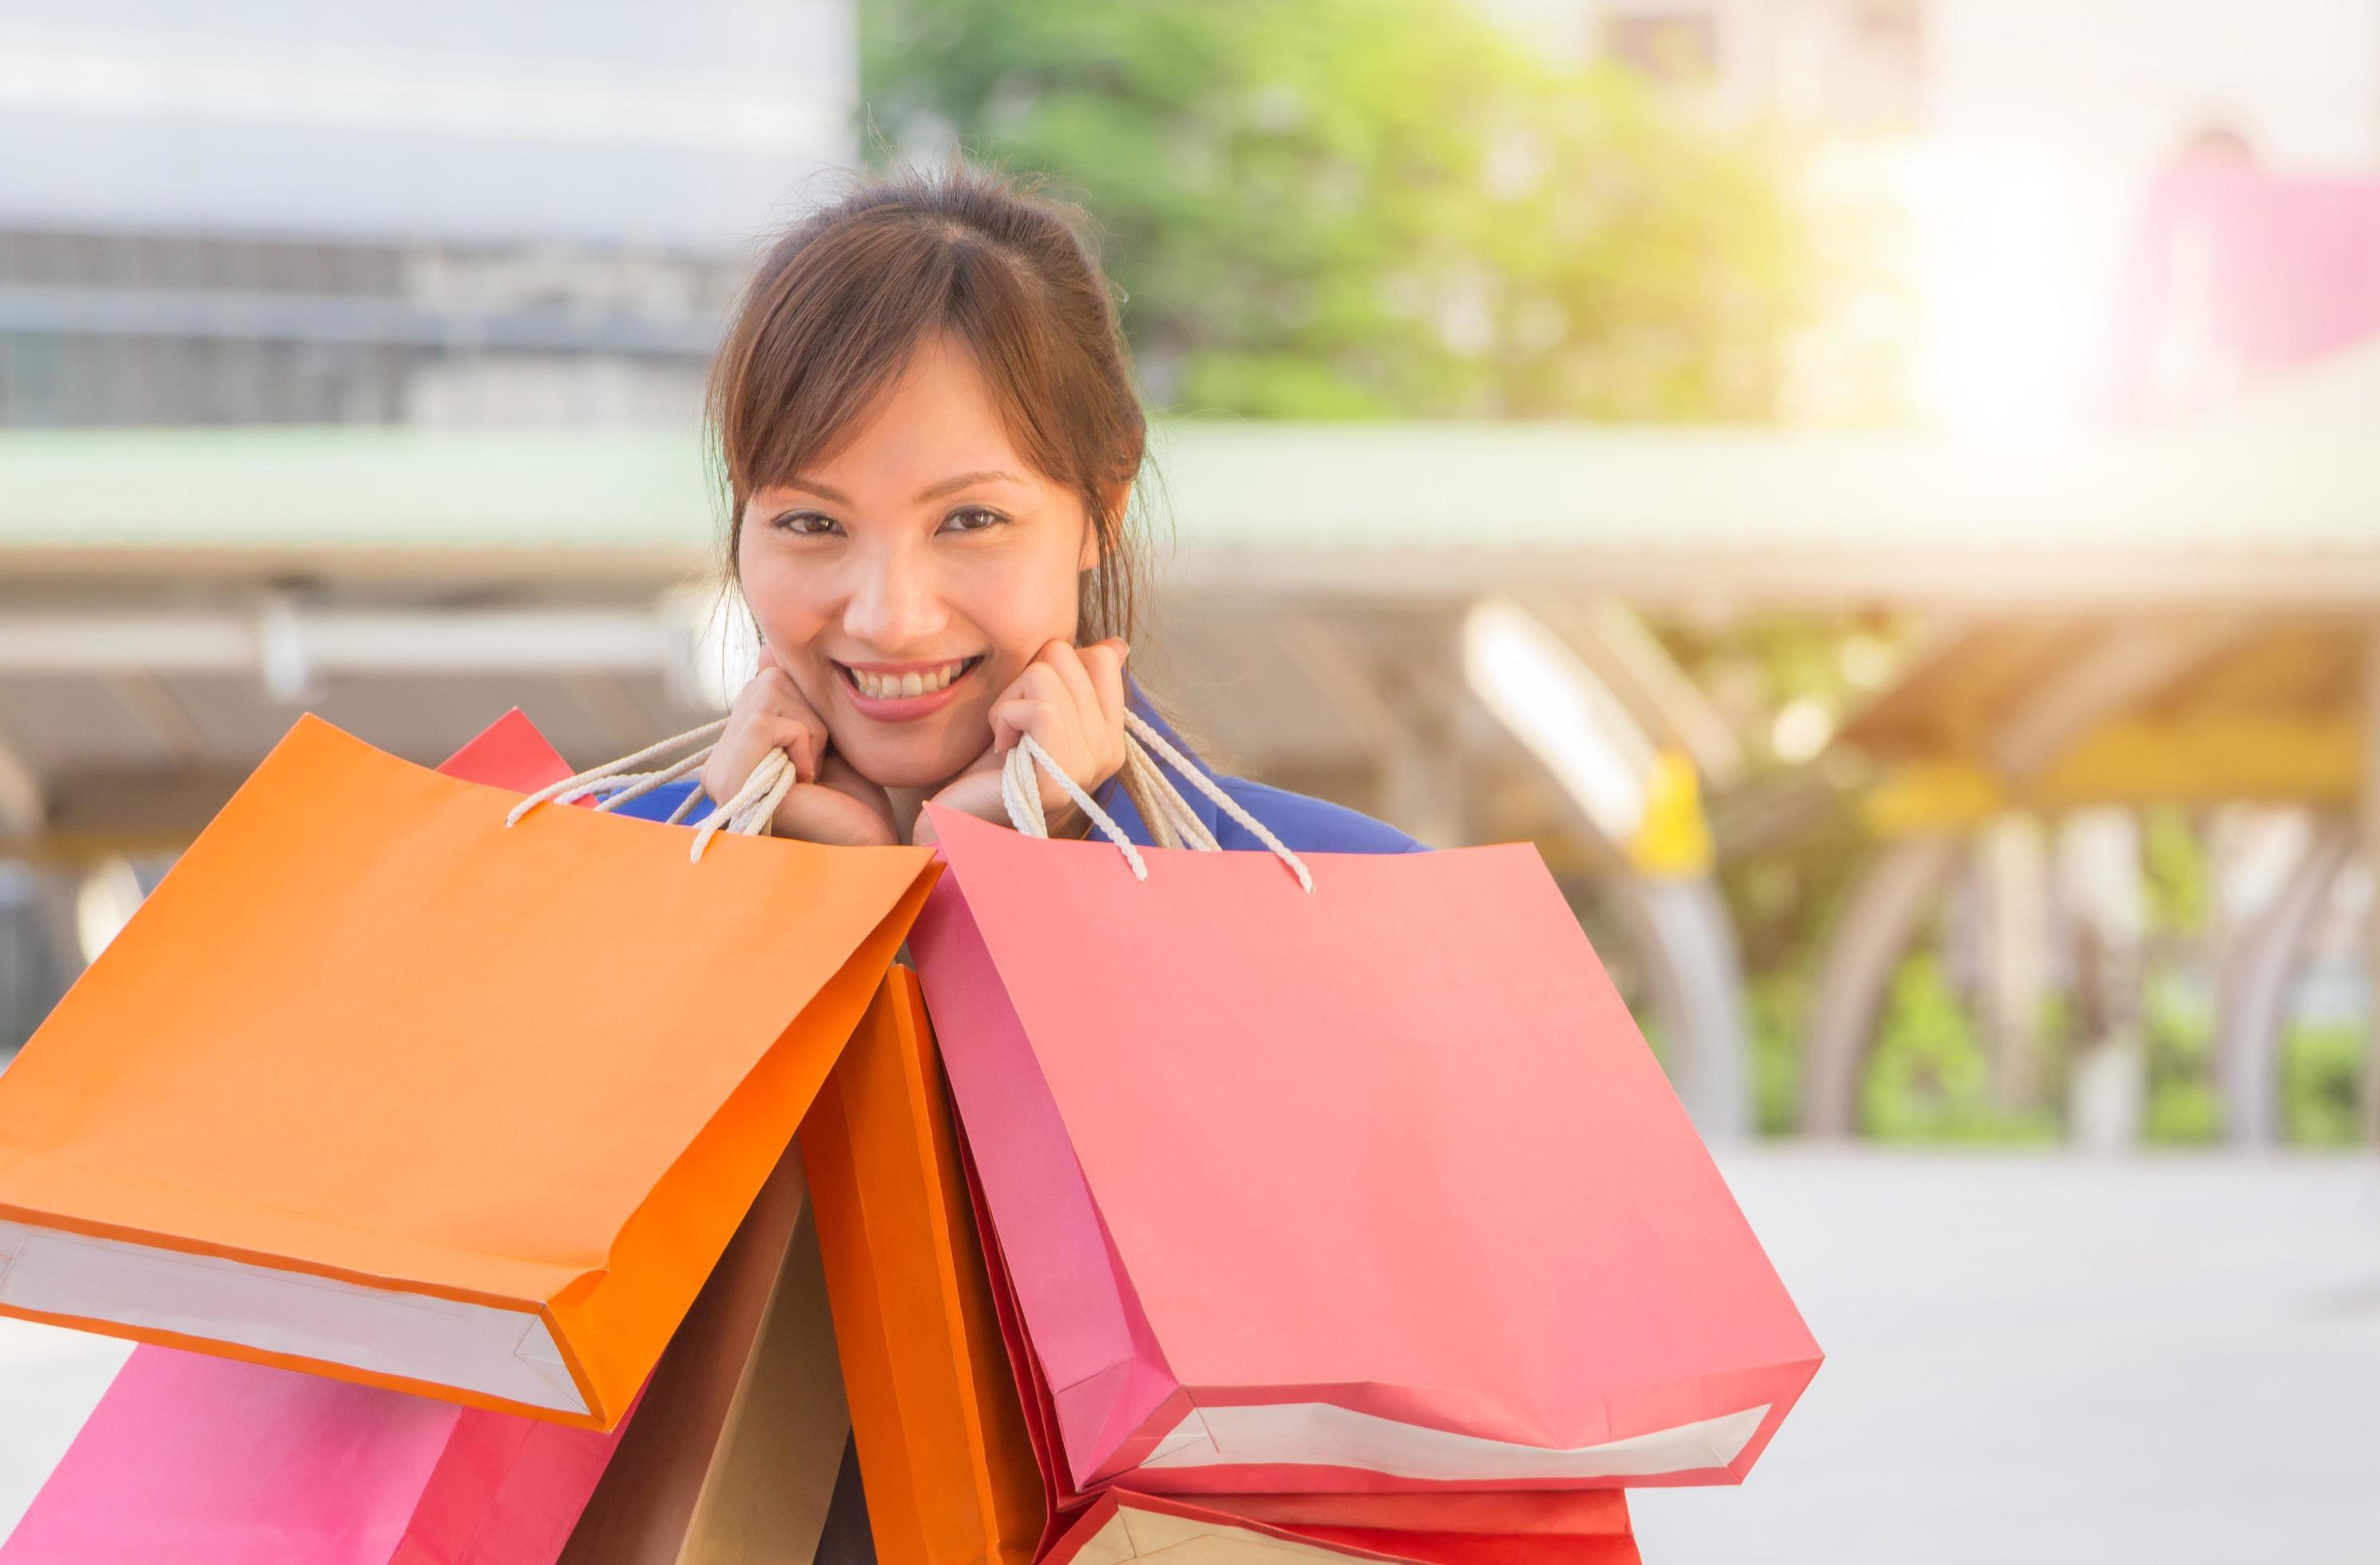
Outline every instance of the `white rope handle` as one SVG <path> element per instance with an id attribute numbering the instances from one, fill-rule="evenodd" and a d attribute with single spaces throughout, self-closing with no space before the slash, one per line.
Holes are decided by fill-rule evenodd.
<path id="1" fill-rule="evenodd" d="M 689 861 L 698 861 L 712 837 L 722 830 L 737 835 L 766 835 L 777 807 L 797 779 L 797 771 L 787 753 L 781 748 L 767 752 L 735 796 L 718 806 L 696 824 L 696 836 L 689 851 Z"/>
<path id="2" fill-rule="evenodd" d="M 1150 747 L 1178 770 L 1239 824 L 1260 841 L 1291 869 L 1308 894 L 1315 889 L 1311 874 L 1300 857 L 1136 714 L 1127 711 L 1126 764 L 1190 847 L 1197 851 L 1223 851 L 1193 808 L 1147 753 Z M 1017 831 L 1046 839 L 1049 830 L 1033 771 L 1038 765 L 1123 853 L 1137 880 L 1147 880 L 1147 865 L 1135 843 L 1029 734 L 1021 736 L 1002 765 L 1002 799 Z"/>
<path id="3" fill-rule="evenodd" d="M 1135 803 L 1153 807 L 1153 818 L 1147 822 L 1158 845 L 1216 852 L 1222 851 L 1219 842 L 1186 799 L 1168 781 L 1139 742 L 1126 735 L 1125 777 L 1128 795 Z"/>
<path id="4" fill-rule="evenodd" d="M 695 740 L 710 738 L 724 730 L 727 720 L 723 718 L 657 743 L 633 754 L 567 777 L 528 795 L 506 815 L 506 826 L 513 825 L 533 809 L 548 802 L 572 803 L 592 792 L 628 788 L 657 774 L 630 770 Z M 706 758 L 711 746 L 705 744 L 695 755 Z M 605 800 L 595 807 L 603 809 L 621 800 Z"/>
<path id="5" fill-rule="evenodd" d="M 1315 890 L 1312 876 L 1299 856 L 1192 761 L 1171 745 L 1154 726 L 1135 712 L 1128 710 L 1124 713 L 1129 743 L 1135 738 L 1168 762 L 1228 816 L 1265 844 L 1296 877 L 1304 890 L 1309 893 Z M 1167 778 L 1152 764 L 1148 770 L 1168 793 L 1173 793 L 1184 814 L 1190 814 L 1186 800 L 1182 800 Z"/>
<path id="6" fill-rule="evenodd" d="M 1149 752 L 1163 759 L 1290 868 L 1307 893 L 1315 890 L 1311 873 L 1299 856 L 1136 712 L 1126 710 L 1125 766 L 1137 796 L 1152 801 L 1160 819 L 1147 823 L 1160 843 L 1173 837 L 1194 851 L 1222 852 L 1219 842 Z M 601 792 L 596 811 L 610 811 L 695 771 L 710 756 L 728 720 L 722 718 L 549 785 L 523 798 L 504 818 L 507 828 L 549 801 L 568 804 Z M 1034 770 L 1046 772 L 1125 857 L 1137 880 L 1147 880 L 1147 863 L 1123 829 L 1028 735 L 1022 735 L 1002 764 L 1002 798 L 1016 831 L 1046 839 L 1048 828 Z M 798 779 L 787 752 L 777 748 L 765 755 L 733 798 L 718 804 L 698 821 L 688 857 L 697 862 L 715 834 L 765 835 L 777 807 Z M 704 796 L 698 785 L 670 814 L 668 824 L 684 823 Z M 674 761 L 649 770 L 636 770 L 693 741 L 709 741 Z"/>
<path id="7" fill-rule="evenodd" d="M 1147 863 L 1128 835 L 1050 756 L 1031 734 L 1022 734 L 1003 763 L 1002 781 L 1002 801 L 1016 830 L 1026 835 L 1047 839 L 1049 831 L 1033 770 L 1038 763 L 1123 855 L 1136 880 L 1147 880 Z"/>
<path id="8" fill-rule="evenodd" d="M 622 758 L 565 778 L 525 797 L 508 812 L 504 823 L 510 828 L 537 807 L 550 802 L 568 805 L 596 793 L 605 795 L 593 807 L 599 812 L 610 811 L 697 770 L 711 755 L 728 720 L 722 718 Z M 766 835 L 777 807 L 797 780 L 795 768 L 783 748 L 765 755 L 734 798 L 718 805 L 698 821 L 688 858 L 698 862 L 711 839 L 722 831 L 741 835 Z M 691 789 L 668 818 L 668 824 L 682 824 L 704 798 L 700 786 Z M 675 760 L 650 770 L 638 769 L 689 743 L 709 740 Z"/>

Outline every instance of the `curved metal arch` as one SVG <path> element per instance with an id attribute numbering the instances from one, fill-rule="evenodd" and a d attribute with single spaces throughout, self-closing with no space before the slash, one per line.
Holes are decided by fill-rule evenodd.
<path id="1" fill-rule="evenodd" d="M 2343 814 L 2321 817 L 2274 899 L 2228 941 L 2217 975 L 2217 1087 L 2224 1112 L 2226 1140 L 2234 1146 L 2252 1148 L 2276 1146 L 2281 1138 L 2278 1084 L 2280 1047 L 2287 1022 L 2289 990 L 2303 964 L 2305 940 L 2337 878 L 2351 857 L 2357 842 L 2354 821 Z"/>
<path id="2" fill-rule="evenodd" d="M 1801 1098 L 1801 1129 L 1811 1135 L 1848 1136 L 1857 1130 L 1860 1075 L 1871 1046 L 1886 985 L 1917 926 L 1936 902 L 1957 864 L 1965 838 L 1945 831 L 1908 838 L 1885 845 L 1864 870 L 1828 943 L 1825 963 L 1805 1025 Z"/>

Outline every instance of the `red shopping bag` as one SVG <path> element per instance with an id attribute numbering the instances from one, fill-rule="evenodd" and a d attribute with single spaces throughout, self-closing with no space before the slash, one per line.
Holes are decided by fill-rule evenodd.
<path id="1" fill-rule="evenodd" d="M 1408 1565 L 1639 1565 L 1625 1495 L 1620 1490 L 1503 1490 L 1437 1488 L 1412 1492 L 1203 1494 L 1196 1506 L 1114 1486 L 1087 1496 L 1072 1487 L 1055 1437 L 1051 1398 L 1025 1338 L 1012 1285 L 994 1237 L 985 1246 L 993 1313 L 1021 1392 L 1027 1442 L 1041 1473 L 1047 1517 L 1036 1558 L 1040 1565 L 1067 1565 L 1080 1558 L 1107 1563 L 1192 1545 L 1206 1565 L 1268 1565 L 1276 1560 L 1337 1556 L 1402 1561 Z M 980 1228 L 984 1207 L 979 1177 L 961 1149 L 970 1203 Z"/>
<path id="2" fill-rule="evenodd" d="M 1640 1565 L 1641 1559 L 1621 1505 L 1611 1506 L 1618 1525 L 1587 1532 L 1518 1534 L 1402 1529 L 1372 1525 L 1285 1525 L 1261 1519 L 1227 1501 L 1202 1503 L 1115 1488 L 1103 1492 L 1084 1507 L 1042 1557 L 1041 1565 L 1110 1565 L 1136 1559 L 1196 1559 L 1199 1565 L 1302 1565 L 1336 1559 L 1390 1562 L 1394 1565 Z"/>
<path id="3" fill-rule="evenodd" d="M 1526 845 L 1398 855 L 1314 855 L 1311 893 L 1268 855 L 1147 850 L 1143 880 L 1103 842 L 1042 842 L 937 807 L 932 815 L 948 868 L 911 936 L 930 1014 L 1072 1488 L 1212 1493 L 1598 1486 L 1740 1481 L 1815 1372 L 1821 1355 L 1542 863 Z"/>

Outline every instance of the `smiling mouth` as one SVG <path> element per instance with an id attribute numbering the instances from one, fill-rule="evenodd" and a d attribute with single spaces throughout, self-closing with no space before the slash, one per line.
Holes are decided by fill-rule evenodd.
<path id="1" fill-rule="evenodd" d="M 982 661 L 981 654 L 932 667 L 896 673 L 864 671 L 839 662 L 835 665 L 848 685 L 861 696 L 876 700 L 892 700 L 919 698 L 941 692 Z"/>

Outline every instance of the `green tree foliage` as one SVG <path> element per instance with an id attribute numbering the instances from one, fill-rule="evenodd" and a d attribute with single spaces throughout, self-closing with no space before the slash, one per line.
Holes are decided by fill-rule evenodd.
<path id="1" fill-rule="evenodd" d="M 2367 1041 L 2362 1027 L 2353 1024 L 2307 1022 L 2295 1025 L 2285 1033 L 2282 1060 L 2284 1131 L 2290 1143 L 2343 1147 L 2361 1144 L 2363 1134 L 2360 1110 L 2363 1055 Z"/>
<path id="2" fill-rule="evenodd" d="M 1051 176 L 1086 204 L 1107 234 L 1106 261 L 1127 297 L 1126 321 L 1150 399 L 1182 412 L 1307 418 L 1585 416 L 1641 419 L 1761 419 L 1774 411 L 1780 340 L 1803 306 L 1806 250 L 1772 169 L 1754 147 L 1684 125 L 1618 69 L 1558 67 L 1537 59 L 1462 0 L 1155 0 L 1094 6 L 1057 0 L 874 0 L 861 8 L 867 132 L 887 157 L 942 156 L 953 141 L 995 167 Z"/>
<path id="3" fill-rule="evenodd" d="M 2057 1122 L 2047 1110 L 2010 1110 L 1996 1105 L 1991 1092 L 1987 1059 L 1973 1016 L 1950 986 L 1937 956 L 1921 951 L 1904 959 L 1896 972 L 1880 1022 L 1877 1041 L 1862 1083 L 1863 1129 L 1878 1139 L 1917 1141 L 2018 1142 L 2050 1140 Z"/>

